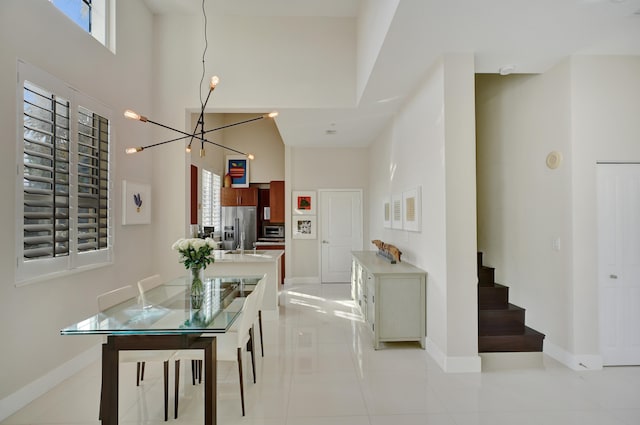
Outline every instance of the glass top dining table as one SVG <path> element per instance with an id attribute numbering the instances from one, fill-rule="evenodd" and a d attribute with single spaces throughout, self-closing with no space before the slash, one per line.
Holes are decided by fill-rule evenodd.
<path id="1" fill-rule="evenodd" d="M 107 340 L 102 345 L 102 387 L 100 405 L 100 420 L 106 425 L 118 425 L 119 352 L 129 350 L 204 350 L 204 382 L 205 388 L 204 421 L 206 425 L 216 425 L 216 335 L 226 332 L 240 314 L 245 298 L 265 276 L 227 276 L 223 277 L 205 277 L 203 281 L 204 293 L 200 308 L 193 308 L 186 277 L 168 281 L 135 297 L 62 329 L 61 335 L 107 335 Z"/>
<path id="2" fill-rule="evenodd" d="M 186 278 L 179 278 L 168 281 L 134 298 L 128 300 L 62 329 L 61 335 L 78 335 L 101 334 L 111 335 L 156 334 L 184 334 L 223 333 L 229 328 L 240 312 L 244 298 L 255 286 L 262 276 L 251 276 L 241 277 L 232 276 L 228 277 L 205 277 L 203 281 L 204 293 L 202 303 L 199 309 L 192 308 Z"/>

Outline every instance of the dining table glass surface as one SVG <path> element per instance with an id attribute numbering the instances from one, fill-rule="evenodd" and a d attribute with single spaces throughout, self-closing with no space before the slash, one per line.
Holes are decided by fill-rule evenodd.
<path id="1" fill-rule="evenodd" d="M 250 276 L 246 277 L 204 277 L 204 298 L 199 309 L 193 308 L 190 297 L 190 289 L 185 278 L 174 279 L 103 311 L 61 330 L 61 335 L 79 335 L 96 334 L 119 335 L 160 335 L 222 333 L 228 329 L 239 314 L 245 298 L 263 276 Z"/>

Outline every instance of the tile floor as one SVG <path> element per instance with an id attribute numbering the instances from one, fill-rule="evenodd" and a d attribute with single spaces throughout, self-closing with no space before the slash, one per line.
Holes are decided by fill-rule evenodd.
<path id="1" fill-rule="evenodd" d="M 392 348 L 376 351 L 372 349 L 371 337 L 349 298 L 348 284 L 288 286 L 283 293 L 280 320 L 265 323 L 265 357 L 257 360 L 257 385 L 250 382 L 251 370 L 245 369 L 247 417 L 241 417 L 237 372 L 233 364 L 218 366 L 218 423 L 260 425 L 477 425 L 481 424 L 564 425 L 640 425 L 640 367 L 608 368 L 602 371 L 575 372 L 540 354 L 521 361 L 507 363 L 504 358 L 483 360 L 485 370 L 480 374 L 444 374 L 426 352 L 413 344 L 396 344 Z M 99 366 L 96 362 L 4 421 L 2 425 L 98 424 Z M 163 424 L 161 370 L 148 369 L 144 385 L 136 388 L 134 382 L 135 371 L 127 365 L 121 369 L 120 424 Z M 168 422 L 179 424 L 203 424 L 203 386 L 191 386 L 190 373 L 182 373 L 179 418 Z"/>

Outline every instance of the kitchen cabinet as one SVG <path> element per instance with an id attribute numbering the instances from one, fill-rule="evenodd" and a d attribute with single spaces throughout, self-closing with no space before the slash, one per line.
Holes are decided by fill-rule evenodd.
<path id="1" fill-rule="evenodd" d="M 258 190 L 256 187 L 244 188 L 229 188 L 223 187 L 221 190 L 221 206 L 258 206 Z"/>
<path id="2" fill-rule="evenodd" d="M 269 198 L 270 200 L 269 207 L 270 205 L 270 223 L 283 223 L 285 222 L 284 181 L 271 181 L 270 184 Z"/>
<path id="3" fill-rule="evenodd" d="M 382 342 L 407 341 L 416 341 L 420 343 L 421 347 L 425 349 L 426 321 L 426 272 L 405 262 L 392 264 L 387 260 L 378 256 L 375 251 L 353 251 L 352 256 L 351 287 L 351 294 L 374 337 L 374 349 L 380 349 Z"/>

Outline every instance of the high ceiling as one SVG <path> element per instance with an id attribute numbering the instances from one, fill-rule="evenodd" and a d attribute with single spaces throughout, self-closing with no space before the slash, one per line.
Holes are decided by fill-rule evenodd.
<path id="1" fill-rule="evenodd" d="M 640 0 L 399 0 L 399 4 L 361 99 L 356 107 L 335 109 L 288 109 L 277 118 L 277 125 L 285 143 L 294 146 L 367 146 L 388 122 L 434 61 L 444 52 L 474 52 L 477 73 L 498 73 L 501 67 L 513 65 L 515 73 L 543 73 L 569 55 L 584 54 L 640 55 Z M 285 16 L 358 17 L 361 1 L 392 1 L 388 0 L 207 0 L 224 14 L 255 16 Z M 199 13 L 202 0 L 144 0 L 155 14 Z"/>

